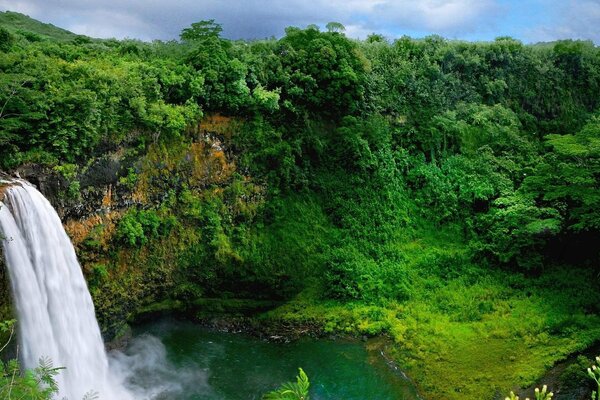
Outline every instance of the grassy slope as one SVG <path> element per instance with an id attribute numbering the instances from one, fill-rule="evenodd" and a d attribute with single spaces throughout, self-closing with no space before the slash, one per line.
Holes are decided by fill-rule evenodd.
<path id="1" fill-rule="evenodd" d="M 12 32 L 19 31 L 19 30 L 37 34 L 47 39 L 51 39 L 59 41 L 70 41 L 79 36 L 71 32 L 53 25 L 41 22 L 31 18 L 29 16 L 15 12 L 8 11 L 4 12 L 0 12 L 0 25 Z"/>
<path id="2" fill-rule="evenodd" d="M 550 269 L 538 277 L 526 277 L 518 274 L 481 268 L 468 262 L 464 256 L 468 250 L 453 231 L 423 228 L 413 240 L 395 243 L 395 247 L 405 261 L 398 265 L 411 277 L 410 299 L 403 301 L 382 301 L 376 304 L 361 302 L 340 302 L 321 299 L 322 287 L 315 283 L 289 303 L 267 314 L 266 318 L 301 324 L 307 323 L 321 325 L 326 331 L 373 335 L 386 333 L 396 341 L 392 355 L 417 383 L 423 396 L 428 399 L 491 399 L 519 386 L 526 387 L 538 380 L 547 369 L 570 354 L 590 346 L 600 338 L 600 318 L 588 312 L 593 306 L 593 279 L 587 271 Z M 302 233 L 294 232 L 294 240 L 303 243 Z"/>

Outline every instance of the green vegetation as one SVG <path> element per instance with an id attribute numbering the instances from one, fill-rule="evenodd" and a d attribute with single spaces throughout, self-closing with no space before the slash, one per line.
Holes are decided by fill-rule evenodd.
<path id="1" fill-rule="evenodd" d="M 544 385 L 541 391 L 538 387 L 535 390 L 535 400 L 551 400 L 553 396 L 553 392 L 548 392 L 547 386 Z M 511 392 L 509 397 L 506 397 L 506 400 L 519 400 L 519 396 L 515 396 L 513 392 Z M 527 397 L 525 400 L 529 400 Z"/>
<path id="2" fill-rule="evenodd" d="M 203 20 L 183 30 L 180 42 L 65 39 L 20 16 L 9 14 L 19 22 L 0 22 L 0 169 L 34 171 L 60 182 L 55 202 L 70 211 L 66 223 L 84 267 L 104 334 L 109 338 L 142 311 L 201 304 L 204 297 L 285 303 L 258 319 L 327 332 L 389 336 L 395 341 L 393 357 L 414 380 L 426 399 L 489 399 L 514 387 L 534 384 L 552 365 L 600 340 L 598 265 L 600 251 L 600 50 L 590 42 L 569 40 L 532 46 L 504 36 L 486 44 L 449 41 L 435 35 L 419 41 L 404 37 L 391 42 L 373 34 L 365 42 L 346 39 L 341 24 L 331 23 L 323 33 L 316 27 L 288 28 L 283 38 L 248 42 L 224 40 L 217 22 Z"/>
<path id="3" fill-rule="evenodd" d="M 600 370 L 598 369 L 598 365 L 593 365 L 592 367 L 587 369 L 588 376 L 596 383 L 596 390 L 593 391 L 591 397 L 592 400 L 597 400 L 598 398 L 598 393 L 600 393 Z M 600 357 L 596 357 L 596 364 L 600 364 Z"/>
<path id="4" fill-rule="evenodd" d="M 50 24 L 43 23 L 20 13 L 8 11 L 0 12 L 0 26 L 13 33 L 16 33 L 25 37 L 29 40 L 53 40 L 62 42 L 75 40 L 84 41 L 89 41 L 90 39 L 84 36 L 78 35 Z"/>
<path id="5" fill-rule="evenodd" d="M 4 398 L 8 399 L 39 400 L 50 400 L 58 391 L 58 387 L 54 378 L 62 368 L 53 367 L 51 361 L 47 359 L 40 359 L 40 365 L 34 370 L 28 370 L 22 371 L 17 360 L 12 359 L 5 363 L 0 360 L 0 395 Z M 10 320 L 8 321 L 0 321 L 0 334 L 10 333 L 9 339 L 0 348 L 0 356 L 5 349 L 13 336 L 16 320 Z"/>
<path id="6" fill-rule="evenodd" d="M 277 390 L 268 393 L 263 396 L 263 400 L 309 400 L 308 392 L 310 384 L 306 374 L 300 367 L 296 382 L 290 382 L 283 384 L 281 388 Z"/>

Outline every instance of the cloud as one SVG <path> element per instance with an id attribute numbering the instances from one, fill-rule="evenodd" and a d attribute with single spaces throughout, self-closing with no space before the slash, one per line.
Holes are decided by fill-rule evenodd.
<path id="1" fill-rule="evenodd" d="M 378 19 L 385 20 L 410 29 L 428 30 L 440 33 L 450 33 L 470 31 L 479 27 L 490 20 L 498 17 L 500 8 L 493 0 L 451 0 L 447 1 L 435 0 L 424 0 L 422 1 L 388 1 L 375 7 L 377 12 L 374 16 Z"/>
<path id="2" fill-rule="evenodd" d="M 560 39 L 578 39 L 591 40 L 596 43 L 600 43 L 600 10 L 600 0 L 570 0 L 559 7 L 551 21 L 545 24 L 541 24 L 525 31 L 525 36 L 531 41 L 552 41 Z"/>
<path id="3" fill-rule="evenodd" d="M 129 38 L 137 37 L 145 40 L 149 40 L 153 39 L 150 33 L 154 30 L 151 24 L 134 15 L 124 13 L 108 12 L 105 10 L 99 10 L 94 12 L 88 12 L 82 13 L 86 18 L 80 21 L 76 20 L 68 25 L 67 29 L 77 33 L 93 37 L 100 37 L 105 38 L 116 37 L 120 38 L 131 37 Z"/>
<path id="4" fill-rule="evenodd" d="M 373 31 L 389 37 L 398 37 L 404 34 L 416 36 L 435 34 L 453 38 L 489 39 L 499 35 L 519 35 L 530 41 L 554 39 L 558 37 L 573 37 L 600 40 L 600 0 L 570 0 L 566 2 L 551 2 L 538 0 L 311 0 L 169 0 L 0 0 L 0 10 L 15 10 L 75 32 L 97 37 L 138 38 L 143 40 L 162 39 L 176 39 L 181 31 L 192 23 L 206 19 L 214 19 L 223 25 L 225 37 L 234 39 L 241 38 L 250 39 L 282 36 L 287 25 L 303 27 L 313 23 L 322 26 L 333 20 L 346 25 L 348 36 L 363 38 Z M 530 29 L 529 15 L 537 15 L 541 23 Z M 528 7 L 535 12 L 519 15 L 519 7 Z M 554 18 L 547 18 L 548 10 L 555 10 Z"/>
<path id="5" fill-rule="evenodd" d="M 36 14 L 38 12 L 38 8 L 34 2 L 25 0 L 0 0 L 0 10 L 9 10 L 19 12 L 28 15 Z"/>
<path id="6" fill-rule="evenodd" d="M 100 37 L 131 37 L 145 40 L 177 38 L 180 31 L 194 22 L 204 19 L 213 19 L 223 24 L 225 36 L 232 38 L 261 38 L 283 35 L 285 27 L 291 25 L 303 27 L 314 22 L 323 26 L 330 21 L 338 21 L 348 26 L 348 35 L 362 37 L 371 32 L 378 32 L 390 34 L 404 30 L 413 30 L 429 31 L 441 34 L 459 34 L 477 29 L 483 19 L 493 17 L 492 12 L 495 8 L 495 0 L 314 0 L 310 2 L 303 0 L 248 0 L 244 1 L 198 0 L 167 1 L 163 0 L 106 0 L 101 2 L 92 0 L 0 0 L 0 9 L 22 12 L 45 22 L 49 22 L 81 34 Z"/>

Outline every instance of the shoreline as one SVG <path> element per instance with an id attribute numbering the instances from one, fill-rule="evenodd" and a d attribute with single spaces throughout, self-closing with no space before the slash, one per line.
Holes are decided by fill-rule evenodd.
<path id="1" fill-rule="evenodd" d="M 417 384 L 388 353 L 389 347 L 393 345 L 392 339 L 386 334 L 373 336 L 359 335 L 347 333 L 329 333 L 316 323 L 312 324 L 294 324 L 275 318 L 270 318 L 260 313 L 249 315 L 241 315 L 224 312 L 216 314 L 204 315 L 199 318 L 198 314 L 191 316 L 190 310 L 184 311 L 180 309 L 170 310 L 163 310 L 159 312 L 155 311 L 137 315 L 131 322 L 127 324 L 122 336 L 105 343 L 108 351 L 125 348 L 135 335 L 133 331 L 135 326 L 143 325 L 157 320 L 190 322 L 203 329 L 219 333 L 246 335 L 270 343 L 290 343 L 305 339 L 332 341 L 345 341 L 362 344 L 368 355 L 368 362 L 375 368 L 385 365 L 386 370 L 397 379 L 404 381 L 409 385 L 417 400 L 424 400 Z M 253 311 L 249 309 L 245 311 Z"/>
<path id="2" fill-rule="evenodd" d="M 377 354 L 390 370 L 398 374 L 398 378 L 408 381 L 415 390 L 418 399 L 427 400 L 421 387 L 409 374 L 392 355 L 394 343 L 392 338 L 386 333 L 369 336 L 353 332 L 326 331 L 322 322 L 301 320 L 292 321 L 276 316 L 269 315 L 269 311 L 274 310 L 285 302 L 244 299 L 229 299 L 207 298 L 196 300 L 190 307 L 178 302 L 161 302 L 145 308 L 133 317 L 126 324 L 128 337 L 116 338 L 122 342 L 116 347 L 108 347 L 113 341 L 107 342 L 107 348 L 113 349 L 126 346 L 131 336 L 131 325 L 136 325 L 159 318 L 171 318 L 195 323 L 204 328 L 218 332 L 250 335 L 268 342 L 287 343 L 306 338 L 329 340 L 349 340 L 363 343 L 368 352 Z M 600 353 L 600 341 L 585 349 L 572 353 L 546 370 L 542 377 L 537 380 L 535 384 L 524 388 L 514 386 L 512 390 L 522 398 L 531 395 L 535 387 L 540 387 L 545 384 L 554 392 L 556 400 L 583 400 L 589 398 L 589 392 L 586 387 L 579 386 L 565 390 L 560 374 L 569 366 L 576 363 L 577 356 L 584 355 L 593 357 Z M 503 400 L 508 393 L 496 392 L 493 399 Z"/>

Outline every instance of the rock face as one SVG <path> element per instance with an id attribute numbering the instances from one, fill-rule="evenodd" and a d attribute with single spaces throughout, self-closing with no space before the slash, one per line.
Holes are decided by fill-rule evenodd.
<path id="1" fill-rule="evenodd" d="M 240 121 L 215 114 L 209 115 L 194 129 L 195 141 L 187 148 L 182 148 L 180 154 L 170 154 L 176 158 L 186 158 L 179 164 L 189 164 L 193 168 L 185 171 L 178 171 L 171 160 L 160 159 L 161 154 L 152 159 L 152 150 L 143 155 L 125 147 L 113 148 L 78 166 L 73 165 L 75 169 L 69 178 L 57 168 L 52 168 L 37 164 L 27 164 L 20 166 L 13 171 L 0 171 L 0 199 L 1 197 L 2 180 L 21 178 L 31 183 L 48 199 L 59 215 L 62 221 L 83 219 L 115 209 L 126 209 L 134 205 L 149 205 L 144 203 L 160 201 L 156 193 L 147 194 L 152 191 L 151 185 L 160 185 L 161 175 L 175 175 L 185 172 L 193 175 L 191 178 L 196 186 L 215 184 L 221 184 L 229 178 L 234 170 L 233 156 L 225 143 L 229 142 Z M 141 173 L 144 169 L 153 171 L 147 182 L 142 182 L 143 187 L 136 190 L 120 181 L 132 173 Z M 159 190 L 169 189 L 164 187 Z"/>
<path id="2" fill-rule="evenodd" d="M 78 191 L 77 196 L 69 193 L 70 186 L 75 182 L 81 186 L 80 180 L 70 182 L 66 178 L 56 171 L 40 165 L 30 164 L 18 168 L 14 173 L 35 186 L 50 202 L 57 211 L 62 221 L 72 218 L 81 218 L 92 214 L 99 211 L 102 205 L 103 198 L 110 187 L 119 179 L 116 175 L 111 182 L 91 182 L 84 188 Z M 81 177 L 87 181 L 91 181 L 88 176 L 91 172 Z"/>
<path id="3" fill-rule="evenodd" d="M 45 196 L 57 212 L 75 248 L 90 289 L 105 338 L 112 338 L 122 329 L 122 324 L 142 306 L 159 302 L 170 296 L 198 296 L 205 278 L 216 282 L 220 279 L 202 270 L 192 273 L 189 268 L 205 263 L 207 272 L 217 262 L 239 265 L 239 257 L 231 248 L 230 240 L 223 231 L 235 218 L 239 221 L 253 218 L 265 196 L 266 188 L 237 169 L 231 138 L 241 122 L 217 115 L 206 118 L 193 132 L 193 141 L 184 140 L 165 145 L 154 143 L 142 148 L 124 144 L 98 153 L 94 158 L 78 164 L 64 164 L 51 167 L 35 164 L 23 165 L 12 171 L 0 172 L 0 199 L 2 195 L 2 180 L 21 178 L 31 183 Z M 0 320 L 11 318 L 10 299 L 5 268 L 0 263 Z M 188 284 L 189 276 L 202 283 Z"/>

